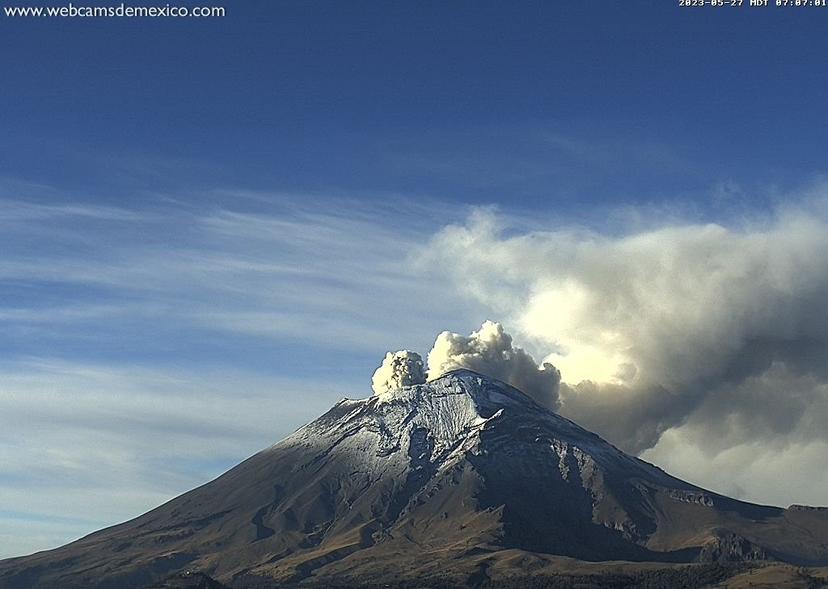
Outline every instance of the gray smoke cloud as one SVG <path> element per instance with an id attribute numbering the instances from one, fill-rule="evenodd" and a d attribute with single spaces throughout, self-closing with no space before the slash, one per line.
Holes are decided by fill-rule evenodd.
<path id="1" fill-rule="evenodd" d="M 474 331 L 468 336 L 445 331 L 439 335 L 427 357 L 429 379 L 434 379 L 451 370 L 462 368 L 469 369 L 500 380 L 517 388 L 548 408 L 557 409 L 561 374 L 551 363 L 544 363 L 540 366 L 529 353 L 513 344 L 513 340 L 500 323 L 486 320 L 478 331 Z"/>
<path id="2" fill-rule="evenodd" d="M 667 452 L 659 444 L 666 432 L 692 442 L 710 457 L 739 444 L 764 443 L 796 444 L 828 439 L 828 429 L 824 428 L 828 402 L 828 225 L 825 205 L 818 202 L 796 209 L 781 210 L 762 223 L 731 226 L 677 222 L 610 236 L 575 228 L 539 230 L 508 224 L 491 211 L 478 211 L 464 224 L 445 227 L 430 243 L 422 260 L 427 268 L 504 319 L 519 337 L 561 370 L 564 382 L 559 389 L 560 411 L 629 451 L 655 457 Z"/>
<path id="3" fill-rule="evenodd" d="M 402 387 L 425 383 L 426 381 L 422 357 L 418 353 L 406 350 L 394 352 L 388 352 L 381 365 L 374 373 L 372 379 L 372 387 L 374 394 L 382 398 L 386 398 L 392 393 Z"/>

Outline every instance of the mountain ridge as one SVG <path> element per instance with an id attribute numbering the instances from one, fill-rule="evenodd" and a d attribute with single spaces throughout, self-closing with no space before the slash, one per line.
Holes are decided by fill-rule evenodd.
<path id="1" fill-rule="evenodd" d="M 436 562 L 454 568 L 514 550 L 519 554 L 597 562 L 614 560 L 671 563 L 779 560 L 798 565 L 828 565 L 828 510 L 759 506 L 720 495 L 674 477 L 655 466 L 627 454 L 588 430 L 545 408 L 514 387 L 468 370 L 455 370 L 427 383 L 404 387 L 387 396 L 340 400 L 326 413 L 217 478 L 133 520 L 94 533 L 58 549 L 0 562 L 0 589 L 38 589 L 42 587 L 136 588 L 186 569 L 197 569 L 230 586 L 254 580 L 291 583 L 348 578 L 383 581 L 394 569 L 393 563 L 407 562 L 412 575 L 426 575 Z"/>

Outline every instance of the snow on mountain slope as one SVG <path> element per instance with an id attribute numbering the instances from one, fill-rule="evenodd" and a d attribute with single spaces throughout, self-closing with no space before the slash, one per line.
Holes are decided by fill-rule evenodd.
<path id="1" fill-rule="evenodd" d="M 828 563 L 828 512 L 803 509 L 787 510 L 744 503 L 698 488 L 624 453 L 602 439 L 543 407 L 513 387 L 466 370 L 457 370 L 432 381 L 361 400 L 342 400 L 325 414 L 211 482 L 129 522 L 96 533 L 62 548 L 0 563 L 0 589 L 54 587 L 139 587 L 184 569 L 202 570 L 222 582 L 242 587 L 247 581 L 346 578 L 384 579 L 404 560 L 411 567 L 456 566 L 482 554 L 513 550 L 594 561 L 611 560 L 676 562 L 777 559 L 798 564 Z"/>

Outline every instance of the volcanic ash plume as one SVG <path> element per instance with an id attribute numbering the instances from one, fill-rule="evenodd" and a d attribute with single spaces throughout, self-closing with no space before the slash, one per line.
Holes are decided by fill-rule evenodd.
<path id="1" fill-rule="evenodd" d="M 505 332 L 501 324 L 496 322 L 485 321 L 479 330 L 467 336 L 445 331 L 438 336 L 428 356 L 428 373 L 430 379 L 434 379 L 453 369 L 466 368 L 505 382 L 517 388 L 548 408 L 558 409 L 558 396 L 561 374 L 552 364 L 546 363 L 539 367 L 531 355 L 521 348 L 513 345 L 511 336 Z"/>
<path id="2" fill-rule="evenodd" d="M 372 388 L 376 396 L 383 397 L 394 391 L 406 386 L 425 383 L 426 381 L 422 357 L 415 352 L 404 350 L 392 353 L 388 351 L 381 365 L 374 373 L 372 379 Z"/>

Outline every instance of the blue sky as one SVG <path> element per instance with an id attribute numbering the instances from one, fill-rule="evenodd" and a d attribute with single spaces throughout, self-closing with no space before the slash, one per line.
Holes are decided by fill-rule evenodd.
<path id="1" fill-rule="evenodd" d="M 408 347 L 424 352 L 442 328 L 468 333 L 487 318 L 515 320 L 511 329 L 538 358 L 554 351 L 559 340 L 532 327 L 518 307 L 549 286 L 531 275 L 510 274 L 508 296 L 494 296 L 500 284 L 467 265 L 448 263 L 434 252 L 484 208 L 504 226 L 483 241 L 493 254 L 516 244 L 508 239 L 538 231 L 591 232 L 613 239 L 667 225 L 695 228 L 711 222 L 772 240 L 798 226 L 790 216 L 823 218 L 826 67 L 825 9 L 680 9 L 672 2 L 287 2 L 236 0 L 221 20 L 0 19 L 0 325 L 0 543 L 0 558 L 50 547 L 137 514 L 208 479 L 316 415 L 343 395 L 368 395 L 371 373 L 386 350 Z M 673 467 L 700 483 L 726 485 L 698 465 L 711 456 L 736 457 L 693 441 L 702 409 L 673 423 L 663 443 L 692 448 Z M 824 441 L 802 425 L 773 439 L 735 439 L 733 448 L 799 444 L 813 455 Z M 780 502 L 789 498 L 755 467 L 746 498 Z M 825 333 L 796 333 L 790 337 L 819 342 Z M 795 302 L 808 301 L 813 292 L 791 288 Z M 485 292 L 469 292 L 468 284 L 483 284 Z"/>
<path id="2" fill-rule="evenodd" d="M 121 201 L 124 190 L 198 189 L 220 185 L 262 190 L 396 192 L 432 195 L 464 202 L 499 202 L 570 208 L 607 200 L 639 201 L 702 192 L 721 181 L 785 186 L 818 172 L 824 116 L 819 105 L 827 75 L 817 62 L 825 47 L 820 10 L 680 10 L 671 2 L 578 2 L 556 7 L 547 2 L 526 2 L 507 8 L 496 2 L 340 3 L 244 2 L 230 4 L 226 19 L 133 21 L 3 20 L 4 88 L 0 104 L 4 113 L 3 174 L 79 191 L 97 201 Z"/>

